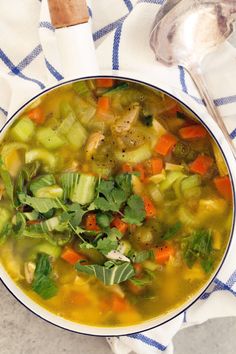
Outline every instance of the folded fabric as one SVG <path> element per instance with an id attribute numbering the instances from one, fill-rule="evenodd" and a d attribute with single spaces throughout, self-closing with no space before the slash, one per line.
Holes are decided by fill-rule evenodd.
<path id="1" fill-rule="evenodd" d="M 48 86 L 55 84 L 64 79 L 64 69 L 61 64 L 56 42 L 54 29 L 51 25 L 46 0 L 39 1 L 13 0 L 9 3 L 1 0 L 0 46 L 0 128 L 9 117 L 28 99 Z M 162 0 L 94 0 L 89 3 L 89 11 L 93 28 L 93 37 L 97 50 L 98 61 L 102 72 L 129 75 L 157 85 L 162 81 L 180 98 L 187 95 L 204 108 L 198 93 L 190 77 L 182 67 L 167 68 L 156 62 L 152 51 L 149 46 L 149 34 L 153 21 L 163 2 Z M 115 354 L 127 354 L 133 351 L 139 354 L 173 353 L 172 339 L 179 329 L 205 321 L 210 318 L 236 315 L 236 268 L 234 252 L 236 248 L 236 240 L 234 240 L 224 266 L 210 286 L 197 302 L 184 313 L 162 326 L 142 333 L 115 338 L 108 338 L 108 341 Z M 226 43 L 208 58 L 202 66 L 210 89 L 229 130 L 231 137 L 236 140 L 236 84 L 233 79 L 236 75 L 236 50 L 231 44 Z M 68 42 L 68 47 L 74 44 Z"/>

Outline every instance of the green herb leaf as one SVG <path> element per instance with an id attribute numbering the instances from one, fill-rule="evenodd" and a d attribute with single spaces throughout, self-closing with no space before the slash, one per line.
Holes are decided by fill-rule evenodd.
<path id="1" fill-rule="evenodd" d="M 149 259 L 153 259 L 153 252 L 152 250 L 148 250 L 138 251 L 131 250 L 128 254 L 128 256 L 134 264 L 135 263 L 140 263 L 144 262 L 144 261 Z"/>
<path id="2" fill-rule="evenodd" d="M 12 231 L 12 227 L 11 224 L 7 223 L 3 226 L 3 227 L 1 231 L 0 232 L 0 246 L 4 244 L 8 237 L 8 235 L 9 237 Z"/>
<path id="3" fill-rule="evenodd" d="M 96 219 L 97 223 L 99 226 L 99 227 L 103 229 L 111 227 L 110 226 L 110 224 L 112 219 L 112 215 L 103 213 L 97 213 L 96 215 Z"/>
<path id="4" fill-rule="evenodd" d="M 12 226 L 12 230 L 16 237 L 17 235 L 18 239 L 21 235 L 22 236 L 25 229 L 26 225 L 25 217 L 23 213 L 17 212 L 15 222 Z"/>
<path id="5" fill-rule="evenodd" d="M 96 189 L 99 194 L 99 196 L 94 200 L 94 204 L 96 208 L 101 210 L 104 211 L 114 211 L 118 212 L 120 210 L 121 206 L 125 201 L 126 200 L 126 196 L 125 192 L 121 189 L 120 188 L 116 188 L 115 185 L 114 181 L 109 181 L 101 180 Z"/>
<path id="6" fill-rule="evenodd" d="M 178 222 L 176 223 L 168 229 L 162 238 L 165 240 L 168 240 L 175 236 L 180 230 L 182 226 L 181 222 Z"/>
<path id="7" fill-rule="evenodd" d="M 55 208 L 60 209 L 61 207 L 60 203 L 55 199 L 47 198 L 38 198 L 29 196 L 22 193 L 18 195 L 19 201 L 23 204 L 25 204 L 31 206 L 34 210 L 39 212 L 42 213 L 46 213 L 52 209 Z"/>
<path id="8" fill-rule="evenodd" d="M 75 267 L 76 267 L 77 271 L 85 273 L 91 275 L 93 275 L 100 280 L 106 285 L 109 285 L 118 284 L 127 280 L 133 277 L 135 273 L 134 269 L 130 263 L 128 262 L 113 262 L 109 261 L 104 264 L 104 266 L 93 264 L 95 265 L 82 265 L 81 263 L 77 263 Z"/>
<path id="9" fill-rule="evenodd" d="M 44 299 L 48 299 L 56 295 L 58 291 L 58 289 L 53 279 L 50 277 L 52 270 L 49 258 L 49 256 L 45 254 L 39 254 L 37 260 L 34 278 L 32 285 L 33 290 Z"/>
<path id="10" fill-rule="evenodd" d="M 207 230 L 198 230 L 193 233 L 188 237 L 183 240 L 183 257 L 187 265 L 191 268 L 197 260 L 199 260 L 204 270 L 208 272 L 212 269 L 213 261 L 212 237 L 212 233 Z"/>
<path id="11" fill-rule="evenodd" d="M 136 195 L 133 195 L 128 199 L 127 204 L 127 205 L 124 211 L 124 217 L 122 220 L 127 223 L 132 224 L 141 225 L 141 224 L 144 220 L 146 215 L 143 201 L 140 196 Z"/>
<path id="12" fill-rule="evenodd" d="M 132 191 L 132 174 L 127 173 L 123 173 L 116 176 L 115 181 L 118 187 L 123 190 L 127 198 L 131 195 Z"/>
<path id="13" fill-rule="evenodd" d="M 150 127 L 153 125 L 153 116 L 151 115 L 147 115 L 146 117 L 145 115 L 141 117 L 141 121 L 145 126 Z"/>
<path id="14" fill-rule="evenodd" d="M 104 237 L 103 239 L 99 239 L 97 243 L 96 249 L 102 253 L 102 254 L 106 255 L 110 252 L 117 249 L 118 246 L 118 242 L 116 238 Z"/>

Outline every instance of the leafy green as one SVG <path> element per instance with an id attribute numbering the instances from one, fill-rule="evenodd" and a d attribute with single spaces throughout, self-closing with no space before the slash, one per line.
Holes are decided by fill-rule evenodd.
<path id="1" fill-rule="evenodd" d="M 85 273 L 94 276 L 100 280 L 106 285 L 109 285 L 118 284 L 124 281 L 133 277 L 135 273 L 133 266 L 128 262 L 117 262 L 107 261 L 103 266 L 94 264 L 95 265 L 82 265 L 81 263 L 77 263 L 75 267 L 76 267 L 77 271 Z"/>
<path id="2" fill-rule="evenodd" d="M 51 277 L 52 268 L 50 263 L 49 256 L 45 254 L 42 253 L 38 255 L 35 272 L 34 275 L 34 279 L 32 285 L 33 290 L 44 299 L 48 299 L 56 295 L 58 291 L 58 289 L 54 281 Z"/>
<path id="3" fill-rule="evenodd" d="M 41 234 L 47 233 L 51 231 L 56 230 L 60 223 L 60 218 L 58 217 L 54 217 L 47 220 L 43 221 L 42 221 L 39 223 L 34 224 L 29 226 L 27 229 L 30 232 L 39 233 L 37 234 L 43 233 Z"/>
<path id="4" fill-rule="evenodd" d="M 124 217 L 122 220 L 127 223 L 132 224 L 141 225 L 141 224 L 144 220 L 146 215 L 144 207 L 144 203 L 141 197 L 137 195 L 133 195 L 128 199 L 127 203 L 127 207 L 126 205 L 124 212 Z"/>
<path id="5" fill-rule="evenodd" d="M 177 222 L 167 230 L 165 234 L 164 234 L 162 238 L 165 240 L 168 240 L 175 236 L 180 230 L 182 226 L 181 222 L 177 221 L 179 222 Z"/>
<path id="6" fill-rule="evenodd" d="M 60 182 L 63 189 L 63 198 L 64 200 L 69 199 L 71 199 L 71 197 L 76 187 L 78 186 L 79 182 L 80 175 L 78 173 L 74 172 L 67 172 L 69 173 L 64 173 L 60 178 Z"/>
<path id="7" fill-rule="evenodd" d="M 113 211 L 118 212 L 120 209 L 122 205 L 126 200 L 126 196 L 125 192 L 121 189 L 120 188 L 116 188 L 115 185 L 114 181 L 110 181 L 101 180 L 96 189 L 99 194 L 99 196 L 94 200 L 94 204 L 96 208 L 101 210 L 104 211 Z"/>
<path id="8" fill-rule="evenodd" d="M 54 177 L 52 174 L 48 174 L 46 175 L 40 176 L 33 180 L 30 185 L 29 188 L 30 190 L 33 194 L 34 195 L 36 194 L 38 190 L 44 187 L 51 186 L 55 184 L 56 184 L 56 182 Z"/>
<path id="9" fill-rule="evenodd" d="M 97 213 L 96 215 L 96 219 L 97 223 L 102 229 L 109 228 L 110 226 L 111 221 L 112 219 L 112 215 L 107 213 L 106 214 L 104 213 Z"/>
<path id="10" fill-rule="evenodd" d="M 96 249 L 102 253 L 102 254 L 106 255 L 110 252 L 117 249 L 118 245 L 118 242 L 116 238 L 114 236 L 113 238 L 109 237 L 105 237 L 103 238 L 98 240 L 96 247 Z"/>
<path id="11" fill-rule="evenodd" d="M 152 259 L 153 257 L 153 252 L 152 250 L 148 250 L 138 251 L 131 250 L 128 254 L 128 256 L 134 264 L 135 263 L 141 263 L 146 260 L 148 259 Z"/>
<path id="12" fill-rule="evenodd" d="M 0 246 L 5 243 L 5 240 L 6 242 L 8 236 L 10 236 L 12 229 L 12 227 L 10 223 L 6 223 L 3 227 L 1 231 L 0 232 Z"/>
<path id="13" fill-rule="evenodd" d="M 183 240 L 183 257 L 187 265 L 191 268 L 197 260 L 199 260 L 205 272 L 209 273 L 208 272 L 212 270 L 214 259 L 213 259 L 212 236 L 211 232 L 207 230 L 199 230 L 194 232 L 188 237 Z"/>
<path id="14" fill-rule="evenodd" d="M 39 212 L 42 213 L 46 213 L 50 210 L 54 208 L 61 208 L 61 206 L 56 199 L 46 198 L 40 198 L 32 197 L 22 193 L 23 194 L 19 194 L 18 197 L 21 203 L 24 204 L 31 206 L 34 210 Z"/>
<path id="15" fill-rule="evenodd" d="M 145 117 L 145 115 L 141 117 L 141 121 L 145 126 L 150 127 L 153 125 L 153 116 L 151 115 L 146 115 Z"/>
<path id="16" fill-rule="evenodd" d="M 115 181 L 118 187 L 123 190 L 127 198 L 131 195 L 132 191 L 132 174 L 127 173 L 123 173 L 116 176 Z"/>
<path id="17" fill-rule="evenodd" d="M 103 94 L 104 96 L 107 95 L 113 94 L 119 92 L 117 91 L 123 90 L 129 88 L 129 87 L 128 83 L 121 83 L 116 86 L 108 89 L 107 89 L 105 93 Z"/>
<path id="18" fill-rule="evenodd" d="M 25 217 L 23 213 L 17 212 L 16 216 L 15 217 L 15 222 L 12 226 L 12 230 L 15 235 L 15 236 L 19 237 L 22 236 L 25 229 L 26 225 Z"/>
<path id="19" fill-rule="evenodd" d="M 14 202 L 14 186 L 11 177 L 4 164 L 1 157 L 0 158 L 0 176 L 4 184 L 6 192 L 8 196 L 12 202 L 13 204 Z"/>

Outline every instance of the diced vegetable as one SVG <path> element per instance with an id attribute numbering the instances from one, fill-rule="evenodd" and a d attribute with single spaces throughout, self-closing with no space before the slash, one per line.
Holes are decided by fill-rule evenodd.
<path id="1" fill-rule="evenodd" d="M 190 198 L 193 197 L 200 197 L 201 193 L 201 188 L 199 187 L 201 184 L 201 177 L 198 175 L 192 175 L 188 177 L 183 179 L 181 182 L 181 189 L 184 197 Z"/>
<path id="2" fill-rule="evenodd" d="M 80 177 L 78 185 L 75 188 L 71 197 L 71 200 L 80 204 L 84 205 L 92 202 L 95 196 L 95 188 L 97 183 L 97 179 L 96 177 L 91 175 L 81 174 Z"/>
<path id="3" fill-rule="evenodd" d="M 152 183 L 148 185 L 148 190 L 150 195 L 152 199 L 157 205 L 162 203 L 163 201 L 163 196 L 161 192 L 160 191 L 159 187 L 155 184 Z"/>
<path id="4" fill-rule="evenodd" d="M 130 164 L 126 163 L 125 162 L 122 166 L 122 172 L 125 173 L 131 173 L 133 170 L 132 166 Z"/>
<path id="5" fill-rule="evenodd" d="M 165 133 L 167 134 L 162 135 L 158 141 L 156 146 L 155 148 L 155 152 L 159 153 L 161 155 L 165 156 L 169 154 L 177 143 L 177 141 L 176 137 L 169 133 Z"/>
<path id="6" fill-rule="evenodd" d="M 31 163 L 35 161 L 40 161 L 46 165 L 49 169 L 53 171 L 55 169 L 56 165 L 56 158 L 53 154 L 49 152 L 45 149 L 34 149 L 27 152 L 26 151 L 25 157 L 25 161 L 27 164 Z"/>
<path id="7" fill-rule="evenodd" d="M 158 184 L 165 180 L 166 178 L 166 173 L 164 169 L 163 168 L 162 172 L 156 175 L 149 177 L 149 182 L 153 182 L 154 184 Z"/>
<path id="8" fill-rule="evenodd" d="M 93 231 L 100 231 L 100 228 L 97 223 L 96 214 L 94 213 L 90 213 L 86 215 L 85 220 L 85 226 L 86 230 Z"/>
<path id="9" fill-rule="evenodd" d="M 44 113 L 41 107 L 38 106 L 38 107 L 33 108 L 32 110 L 28 112 L 28 117 L 37 124 L 39 125 L 44 123 L 46 118 Z"/>
<path id="10" fill-rule="evenodd" d="M 97 82 L 97 87 L 102 88 L 111 88 L 114 84 L 114 80 L 109 78 L 100 78 L 102 79 L 97 79 L 96 84 Z"/>
<path id="11" fill-rule="evenodd" d="M 123 234 L 125 234 L 128 228 L 128 224 L 122 221 L 121 218 L 117 217 L 115 217 L 112 221 L 111 226 L 116 228 Z"/>
<path id="12" fill-rule="evenodd" d="M 87 260 L 85 256 L 77 252 L 73 249 L 69 247 L 65 247 L 61 254 L 61 258 L 71 265 L 75 265 L 77 262 L 81 261 L 85 261 Z"/>
<path id="13" fill-rule="evenodd" d="M 128 255 L 131 249 L 131 243 L 130 245 L 129 241 L 125 240 L 122 240 L 122 242 L 121 240 L 117 249 L 117 251 L 125 255 L 125 256 L 129 256 Z"/>
<path id="14" fill-rule="evenodd" d="M 64 145 L 65 141 L 57 134 L 57 132 L 52 129 L 48 127 L 46 127 L 38 130 L 36 137 L 39 143 L 49 150 L 52 150 L 57 149 Z"/>
<path id="15" fill-rule="evenodd" d="M 169 260 L 172 255 L 172 258 L 175 254 L 175 250 L 173 246 L 169 245 L 164 245 L 166 246 L 159 247 L 154 250 L 154 254 L 156 262 L 161 265 L 162 265 L 166 264 Z"/>
<path id="16" fill-rule="evenodd" d="M 127 301 L 127 300 L 119 296 L 115 295 L 112 298 L 112 311 L 117 312 L 122 312 L 126 311 L 128 306 Z"/>
<path id="17" fill-rule="evenodd" d="M 165 170 L 168 171 L 178 171 L 182 172 L 184 170 L 184 166 L 183 165 L 179 165 L 170 163 L 166 163 L 165 166 Z"/>
<path id="18" fill-rule="evenodd" d="M 31 119 L 27 117 L 23 116 L 11 129 L 11 134 L 13 138 L 17 141 L 23 142 L 25 143 L 31 140 L 35 131 L 35 126 Z"/>
<path id="19" fill-rule="evenodd" d="M 212 165 L 213 163 L 213 161 L 211 157 L 204 155 L 199 155 L 189 166 L 191 172 L 201 174 L 199 175 L 204 176 L 208 171 Z"/>
<path id="20" fill-rule="evenodd" d="M 110 106 L 110 101 L 109 97 L 105 96 L 101 97 L 99 97 L 98 101 L 97 110 L 97 114 L 101 114 L 107 112 L 109 110 Z"/>
<path id="21" fill-rule="evenodd" d="M 87 84 L 87 82 L 82 81 L 78 81 L 73 84 L 73 88 L 77 94 L 81 95 L 84 96 L 82 95 L 86 95 L 91 92 L 90 91 L 90 90 Z"/>
<path id="22" fill-rule="evenodd" d="M 217 177 L 214 179 L 214 183 L 216 188 L 220 195 L 224 197 L 227 200 L 231 201 L 232 199 L 232 191 L 231 182 L 229 176 L 225 176 L 223 177 Z"/>
<path id="23" fill-rule="evenodd" d="M 61 198 L 63 195 L 63 189 L 57 185 L 52 185 L 54 186 L 43 187 L 37 190 L 36 194 L 35 192 L 35 197 L 42 198 L 53 198 L 53 199 L 57 198 Z"/>
<path id="24" fill-rule="evenodd" d="M 43 253 L 44 253 L 55 259 L 59 257 L 60 257 L 61 251 L 61 247 L 53 245 L 47 242 L 42 242 L 44 243 L 40 243 L 29 250 L 28 257 L 29 260 L 34 261 L 36 260 L 38 254 Z"/>
<path id="25" fill-rule="evenodd" d="M 126 150 L 124 151 L 116 150 L 115 152 L 115 156 L 120 162 L 134 164 L 140 163 L 150 158 L 151 156 L 151 151 L 148 145 L 142 145 L 142 146 L 134 150 L 129 150 L 131 151 Z"/>
<path id="26" fill-rule="evenodd" d="M 135 169 L 133 170 L 139 173 L 139 177 L 142 182 L 146 181 L 145 180 L 145 168 L 143 164 L 141 163 L 137 163 L 139 164 L 135 165 L 133 169 Z"/>
<path id="27" fill-rule="evenodd" d="M 163 192 L 167 190 L 172 187 L 173 183 L 179 178 L 185 175 L 181 172 L 177 171 L 171 171 L 167 173 L 166 178 L 164 181 L 160 183 L 160 191 Z"/>
<path id="28" fill-rule="evenodd" d="M 158 158 L 153 158 L 150 160 L 151 170 L 151 174 L 154 175 L 161 173 L 161 172 L 163 168 L 163 160 Z"/>
<path id="29" fill-rule="evenodd" d="M 149 218 L 155 217 L 157 214 L 157 212 L 156 208 L 153 203 L 147 196 L 143 196 L 144 208 L 146 213 L 146 217 Z"/>
<path id="30" fill-rule="evenodd" d="M 83 127 L 79 121 L 76 121 L 72 126 L 67 135 L 67 138 L 70 144 L 76 149 L 80 149 L 85 143 L 88 137 L 87 132 L 84 127 Z"/>
<path id="31" fill-rule="evenodd" d="M 21 157 L 19 150 L 11 149 L 6 155 L 5 153 L 4 163 L 7 170 L 11 176 L 12 177 L 16 177 L 23 163 L 23 159 Z"/>
<path id="32" fill-rule="evenodd" d="M 180 129 L 179 131 L 180 137 L 187 140 L 190 139 L 195 139 L 204 138 L 207 136 L 207 132 L 205 128 L 201 125 L 191 125 L 193 126 L 188 126 Z"/>

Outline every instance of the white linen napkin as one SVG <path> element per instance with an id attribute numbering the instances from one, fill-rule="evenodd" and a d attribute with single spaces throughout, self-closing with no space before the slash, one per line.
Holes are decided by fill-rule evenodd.
<path id="1" fill-rule="evenodd" d="M 8 2 L 0 0 L 0 126 L 28 99 L 41 90 L 48 86 L 55 84 L 64 78 L 65 69 L 61 64 L 53 27 L 50 22 L 46 0 L 12 0 Z M 164 0 L 92 0 L 89 4 L 89 9 L 93 30 L 93 36 L 97 49 L 97 56 L 102 72 L 113 73 L 130 73 L 139 78 L 157 85 L 160 81 L 172 86 L 176 95 L 182 97 L 183 93 L 189 95 L 192 100 L 201 104 L 201 100 L 189 75 L 181 68 L 167 68 L 155 61 L 154 56 L 149 46 L 149 33 L 156 14 Z M 232 244 L 224 266 L 202 297 L 184 313 L 164 325 L 152 330 L 133 335 L 111 338 L 107 339 L 115 354 L 127 354 L 133 351 L 139 354 L 173 353 L 172 338 L 179 329 L 203 322 L 210 318 L 236 315 L 236 267 L 234 251 L 236 247 L 236 238 Z M 210 89 L 214 96 L 215 101 L 224 117 L 232 139 L 236 138 L 236 84 L 233 79 L 236 75 L 236 50 L 231 44 L 226 43 L 204 64 L 205 72 Z M 68 48 L 75 43 L 68 43 Z"/>

